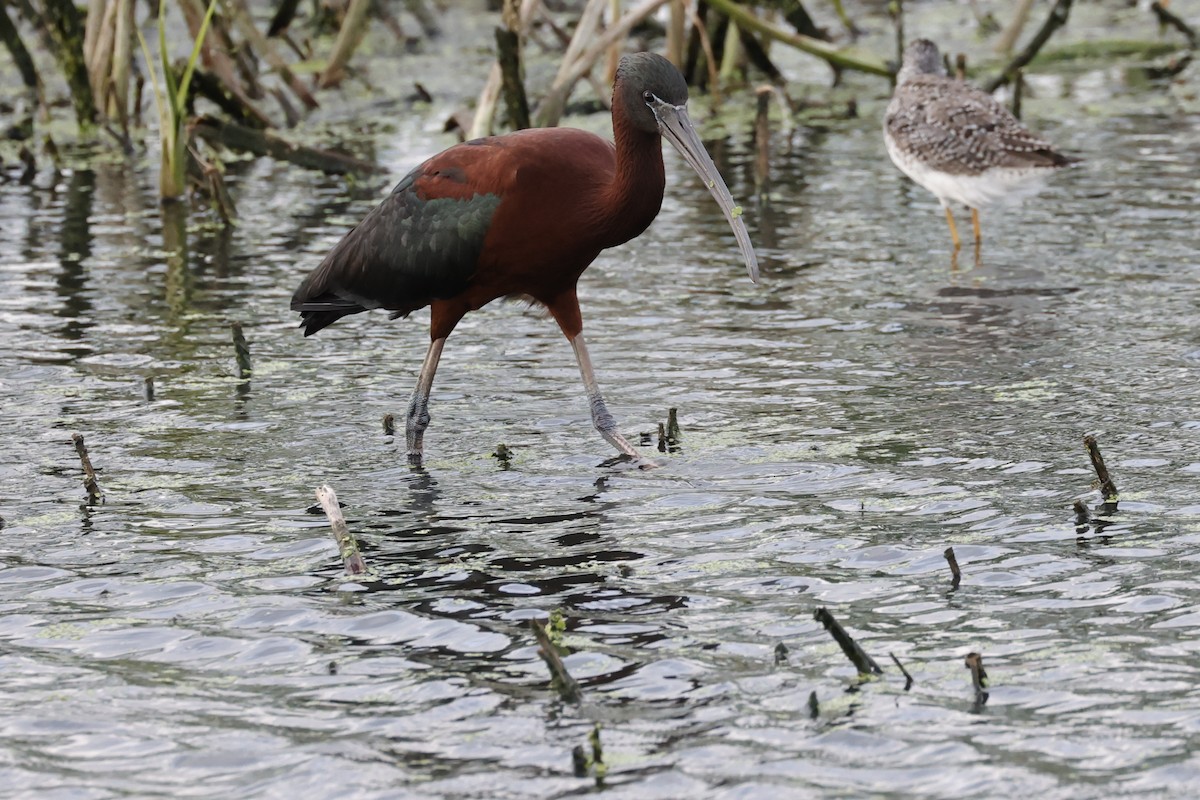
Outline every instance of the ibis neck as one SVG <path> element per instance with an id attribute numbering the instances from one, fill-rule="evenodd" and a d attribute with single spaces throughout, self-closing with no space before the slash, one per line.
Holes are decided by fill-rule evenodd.
<path id="1" fill-rule="evenodd" d="M 614 246 L 636 237 L 648 227 L 660 210 L 665 186 L 665 176 L 661 137 L 657 132 L 649 133 L 636 129 L 620 116 L 614 113 L 614 140 L 616 151 L 615 176 L 606 193 L 605 206 L 609 212 L 610 228 Z"/>

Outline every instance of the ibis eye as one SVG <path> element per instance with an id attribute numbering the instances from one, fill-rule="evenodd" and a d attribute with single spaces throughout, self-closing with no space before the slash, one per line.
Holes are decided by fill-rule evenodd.
<path id="1" fill-rule="evenodd" d="M 657 99 L 653 92 L 647 90 L 642 93 L 643 100 L 648 104 L 652 103 Z"/>

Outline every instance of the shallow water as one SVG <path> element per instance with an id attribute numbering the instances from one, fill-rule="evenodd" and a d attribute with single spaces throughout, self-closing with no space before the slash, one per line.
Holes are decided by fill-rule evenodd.
<path id="1" fill-rule="evenodd" d="M 1039 116 L 1040 110 L 1095 104 L 1095 70 L 1046 80 L 1048 99 L 1027 101 L 1027 121 L 1087 160 L 1023 206 L 985 215 L 981 264 L 962 254 L 955 269 L 937 202 L 890 167 L 877 127 L 884 90 L 864 83 L 860 119 L 776 137 L 772 206 L 746 212 L 763 261 L 763 285 L 751 286 L 715 205 L 683 164 L 671 156 L 664 212 L 646 236 L 600 258 L 580 283 L 587 337 L 611 408 L 634 441 L 679 408 L 680 446 L 645 473 L 618 462 L 592 429 L 571 351 L 550 320 L 516 303 L 469 315 L 449 342 L 435 386 L 425 470 L 410 469 L 380 418 L 403 410 L 426 344 L 426 313 L 398 322 L 363 314 L 305 341 L 286 305 L 295 284 L 387 188 L 383 181 L 355 187 L 262 161 L 238 166 L 231 180 L 242 222 L 227 233 L 193 215 L 184 236 L 156 208 L 153 175 L 114 163 L 0 187 L 0 511 L 0 794 L 47 797 L 553 797 L 588 792 L 596 782 L 572 776 L 571 751 L 600 722 L 610 797 L 1017 796 L 1188 796 L 1200 775 L 1200 692 L 1197 688 L 1200 426 L 1196 405 L 1200 287 L 1196 239 L 1200 118 L 1161 99 L 1098 115 Z M 444 109 L 395 104 L 373 141 L 395 174 L 449 143 L 437 132 Z M 583 686 L 580 706 L 559 701 L 525 624 L 558 608 L 568 617 L 566 665 Z M 346 579 L 324 518 L 308 512 L 319 484 L 335 487 L 374 574 L 363 582 Z M 1071 502 L 1099 503 L 1080 437 L 1096 433 L 1122 492 L 1118 513 L 1078 533 Z M 885 670 L 864 684 L 812 613 L 829 608 Z M 736 196 L 752 195 L 748 128 L 711 143 Z M 70 433 L 86 435 L 107 502 L 86 506 Z M 962 656 L 980 651 L 993 683 L 987 704 L 977 704 Z M 244 324 L 255 368 L 249 381 L 237 377 L 229 322 Z M 942 550 L 953 545 L 965 577 L 953 591 Z M 888 654 L 896 654 L 916 680 L 909 691 Z M 491 455 L 501 442 L 514 453 L 507 466 Z"/>

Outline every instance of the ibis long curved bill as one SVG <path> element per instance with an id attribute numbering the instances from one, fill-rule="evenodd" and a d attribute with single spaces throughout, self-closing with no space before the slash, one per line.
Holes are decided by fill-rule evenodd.
<path id="1" fill-rule="evenodd" d="M 649 105 L 655 116 L 662 134 L 679 152 L 700 177 L 720 206 L 731 226 L 746 263 L 751 281 L 758 284 L 759 272 L 756 255 L 743 220 L 741 206 L 737 205 L 701 141 L 690 119 L 685 106 L 671 104 L 656 97 Z"/>

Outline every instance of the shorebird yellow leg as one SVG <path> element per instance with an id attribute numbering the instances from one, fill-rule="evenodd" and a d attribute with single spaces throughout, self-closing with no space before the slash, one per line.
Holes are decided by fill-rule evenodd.
<path id="1" fill-rule="evenodd" d="M 950 231 L 954 248 L 956 252 L 961 248 L 961 241 L 959 237 L 953 215 L 949 205 L 945 205 L 944 208 L 946 217 Z"/>
<path id="2" fill-rule="evenodd" d="M 978 245 L 981 241 L 981 236 L 980 219 L 978 209 L 971 207 L 971 211 L 975 243 Z"/>

